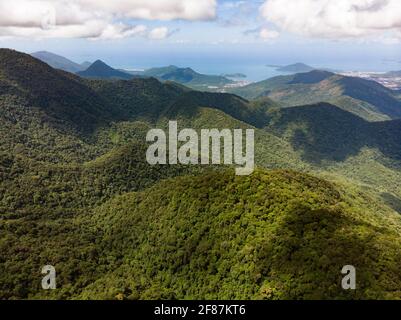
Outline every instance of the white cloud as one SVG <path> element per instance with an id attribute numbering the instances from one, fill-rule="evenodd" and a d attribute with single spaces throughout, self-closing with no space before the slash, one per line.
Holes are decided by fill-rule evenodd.
<path id="1" fill-rule="evenodd" d="M 172 20 L 176 19 L 193 20 L 207 20 L 214 19 L 216 15 L 217 0 L 75 0 L 75 2 L 79 2 L 82 6 L 91 10 L 100 10 L 114 15 L 118 15 L 131 18 L 155 20 Z"/>
<path id="2" fill-rule="evenodd" d="M 248 3 L 247 2 L 243 0 L 241 1 L 231 1 L 223 2 L 221 6 L 222 8 L 229 9 L 238 8 Z"/>
<path id="3" fill-rule="evenodd" d="M 0 36 L 8 36 L 46 38 L 51 37 L 68 38 L 117 39 L 135 36 L 144 36 L 154 39 L 161 39 L 167 37 L 172 33 L 165 27 L 161 27 L 150 31 L 143 25 L 131 25 L 120 21 L 130 19 L 155 20 L 172 20 L 176 19 L 191 20 L 205 20 L 214 19 L 216 15 L 216 0 L 113 0 L 15 0 L 0 0 Z"/>
<path id="4" fill-rule="evenodd" d="M 259 32 L 259 37 L 263 40 L 267 41 L 275 39 L 279 37 L 279 32 L 265 28 L 261 28 Z"/>
<path id="5" fill-rule="evenodd" d="M 133 27 L 122 24 L 109 24 L 102 30 L 99 36 L 91 37 L 91 38 L 95 40 L 98 39 L 104 39 L 108 40 L 115 39 L 119 39 L 136 36 L 145 36 L 147 31 L 147 27 L 143 25 L 138 25 Z"/>
<path id="6" fill-rule="evenodd" d="M 389 33 L 401 39 L 401 0 L 395 0 L 287 0 L 267 0 L 262 6 L 260 10 L 263 17 L 285 31 L 311 37 L 338 39 L 348 38 L 371 37 L 387 37 Z"/>
<path id="7" fill-rule="evenodd" d="M 276 31 L 266 27 L 259 27 L 259 28 L 248 30 L 243 33 L 246 35 L 253 35 L 255 38 L 260 39 L 267 42 L 267 41 L 271 41 L 279 37 L 280 35 L 280 33 Z"/>
<path id="8" fill-rule="evenodd" d="M 148 35 L 149 38 L 155 40 L 161 40 L 167 38 L 169 35 L 169 29 L 165 27 L 158 27 L 160 28 L 156 28 L 150 31 Z"/>

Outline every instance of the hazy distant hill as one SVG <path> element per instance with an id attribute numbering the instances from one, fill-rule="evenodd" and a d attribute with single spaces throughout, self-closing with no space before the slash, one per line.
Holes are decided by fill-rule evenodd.
<path id="1" fill-rule="evenodd" d="M 278 71 L 292 73 L 303 73 L 315 70 L 317 68 L 314 68 L 310 66 L 303 63 L 296 63 L 294 64 L 277 68 Z"/>
<path id="2" fill-rule="evenodd" d="M 301 73 L 293 75 L 275 77 L 267 80 L 251 84 L 247 86 L 230 90 L 230 92 L 240 95 L 248 99 L 252 99 L 267 96 L 281 103 L 286 106 L 292 106 L 317 103 L 322 102 L 328 102 L 334 104 L 363 118 L 372 121 L 378 121 L 392 119 L 396 119 L 401 117 L 401 101 L 396 97 L 395 92 L 383 86 L 376 82 L 354 77 L 348 77 L 335 74 L 330 72 L 314 70 L 308 73 Z"/>
<path id="3" fill-rule="evenodd" d="M 386 72 L 386 76 L 397 77 L 401 77 L 401 71 L 391 71 L 387 73 Z"/>
<path id="4" fill-rule="evenodd" d="M 113 79 L 128 80 L 134 78 L 135 76 L 122 71 L 117 70 L 112 68 L 102 61 L 98 60 L 89 66 L 89 68 L 84 71 L 77 72 L 77 74 L 84 78 L 101 79 Z"/>
<path id="5" fill-rule="evenodd" d="M 39 51 L 41 52 L 37 52 L 30 54 L 34 57 L 46 63 L 52 67 L 58 69 L 73 73 L 74 73 L 85 70 L 86 69 L 84 65 L 81 65 L 59 55 L 54 54 L 50 52 L 44 51 Z"/>
<path id="6" fill-rule="evenodd" d="M 163 81 L 170 80 L 168 81 L 173 81 L 195 88 L 202 89 L 206 89 L 209 87 L 221 87 L 225 85 L 234 83 L 235 82 L 223 76 L 211 75 L 207 75 L 201 74 L 197 72 L 190 68 L 179 68 L 175 66 L 167 66 L 169 67 L 155 68 L 149 69 L 142 73 L 140 73 L 142 76 L 153 77 Z"/>

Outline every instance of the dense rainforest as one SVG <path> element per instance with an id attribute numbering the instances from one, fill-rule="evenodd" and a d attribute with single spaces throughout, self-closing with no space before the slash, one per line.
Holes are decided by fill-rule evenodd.
<path id="1" fill-rule="evenodd" d="M 195 91 L 171 81 L 162 82 L 154 78 L 136 78 L 128 80 L 107 80 L 85 79 L 73 74 L 54 69 L 30 56 L 12 50 L 0 49 L 0 299 L 377 299 L 401 299 L 401 130 L 398 110 L 387 107 L 396 97 L 379 87 L 374 88 L 382 95 L 389 95 L 386 105 L 370 100 L 349 89 L 352 83 L 329 74 L 312 74 L 294 79 L 281 79 L 295 83 L 285 85 L 286 91 L 292 86 L 301 90 L 326 80 L 347 86 L 345 91 L 334 99 L 319 97 L 319 92 L 303 105 L 294 105 L 290 98 L 274 102 L 275 94 L 265 94 L 255 87 L 251 96 Z M 169 119 L 178 121 L 180 128 L 254 129 L 256 170 L 251 176 L 237 177 L 230 166 L 149 165 L 146 160 L 146 133 L 153 128 L 167 128 Z M 341 268 L 346 265 L 354 265 L 358 273 L 357 291 L 346 291 L 341 288 Z M 57 269 L 57 290 L 46 291 L 41 288 L 41 268 L 51 264 Z M 347 100 L 352 102 L 347 110 Z"/>

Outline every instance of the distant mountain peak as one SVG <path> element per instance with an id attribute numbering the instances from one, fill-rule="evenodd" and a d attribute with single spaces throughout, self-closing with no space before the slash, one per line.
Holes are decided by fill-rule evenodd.
<path id="1" fill-rule="evenodd" d="M 296 62 L 298 63 L 295 63 L 289 66 L 297 66 L 302 67 L 300 66 L 304 67 L 307 67 L 312 68 L 312 67 L 306 64 L 301 62 Z"/>
<path id="2" fill-rule="evenodd" d="M 313 84 L 318 83 L 331 77 L 335 75 L 336 74 L 327 71 L 319 70 L 312 70 L 312 71 L 304 73 L 299 73 L 295 74 L 293 78 L 289 84 L 299 84 L 303 83 L 304 84 Z"/>
<path id="3" fill-rule="evenodd" d="M 97 60 L 91 64 L 87 70 L 98 68 L 104 68 L 111 69 L 115 70 L 107 64 L 101 60 Z"/>
<path id="4" fill-rule="evenodd" d="M 78 75 L 79 75 L 86 78 L 105 79 L 119 79 L 128 80 L 134 78 L 134 76 L 127 73 L 123 71 L 117 70 L 113 68 L 101 60 L 97 60 L 89 66 L 85 71 L 79 72 L 78 71 Z"/>
<path id="5" fill-rule="evenodd" d="M 296 73 L 300 73 L 307 72 L 315 70 L 315 68 L 300 62 L 286 66 L 278 68 L 277 70 L 283 72 Z"/>

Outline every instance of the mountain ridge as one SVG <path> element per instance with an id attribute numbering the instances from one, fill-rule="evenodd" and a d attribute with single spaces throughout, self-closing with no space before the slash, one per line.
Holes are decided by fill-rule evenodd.
<path id="1" fill-rule="evenodd" d="M 280 76 L 269 79 L 243 87 L 231 89 L 228 91 L 248 99 L 253 99 L 267 96 L 287 107 L 324 102 L 334 104 L 342 108 L 370 121 L 380 121 L 392 119 L 397 119 L 401 117 L 401 101 L 393 91 L 383 86 L 376 82 L 359 78 L 342 76 L 326 71 L 314 70 L 314 71 L 287 76 Z"/>
<path id="2" fill-rule="evenodd" d="M 31 53 L 32 56 L 48 64 L 52 67 L 56 69 L 61 69 L 61 70 L 69 72 L 74 73 L 85 70 L 86 69 L 84 65 L 76 63 L 62 56 L 46 51 L 41 51 L 37 52 Z"/>

